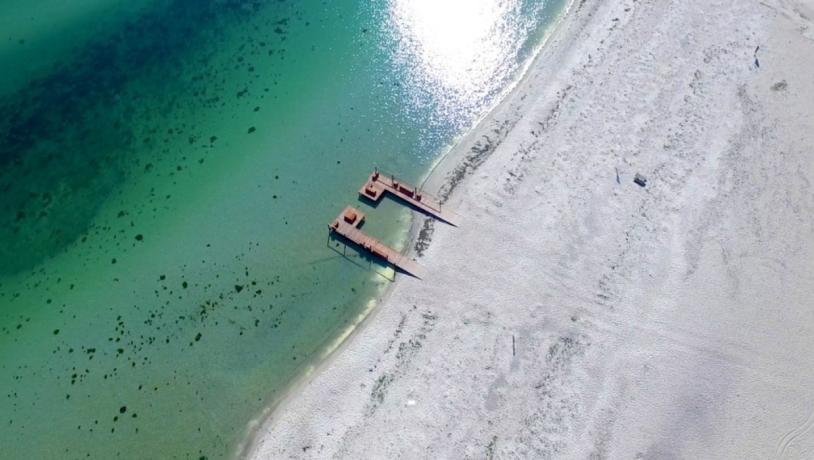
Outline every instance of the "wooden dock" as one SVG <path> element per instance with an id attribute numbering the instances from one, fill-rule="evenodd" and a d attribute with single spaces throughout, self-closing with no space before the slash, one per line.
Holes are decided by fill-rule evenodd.
<path id="1" fill-rule="evenodd" d="M 450 210 L 444 209 L 439 201 L 435 198 L 424 193 L 413 186 L 398 180 L 394 176 L 381 173 L 376 169 L 369 177 L 367 181 L 359 191 L 360 195 L 374 202 L 378 202 L 385 193 L 390 193 L 404 201 L 408 204 L 422 212 L 435 218 L 457 227 L 460 218 L 457 214 Z"/>
<path id="2" fill-rule="evenodd" d="M 374 255 L 383 259 L 395 267 L 419 279 L 423 278 L 423 268 L 415 262 L 402 254 L 361 231 L 359 228 L 365 218 L 364 214 L 349 205 L 329 226 L 329 231 L 336 234 L 340 235 Z"/>

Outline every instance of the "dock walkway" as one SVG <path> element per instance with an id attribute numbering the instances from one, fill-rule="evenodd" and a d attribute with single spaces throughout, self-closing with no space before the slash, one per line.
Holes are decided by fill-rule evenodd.
<path id="1" fill-rule="evenodd" d="M 419 279 L 424 277 L 423 268 L 415 262 L 394 249 L 382 243 L 376 239 L 362 232 L 359 228 L 365 218 L 364 214 L 355 208 L 349 206 L 329 225 L 329 231 L 337 234 L 347 239 L 374 255 L 383 259 L 397 268 Z"/>
<path id="2" fill-rule="evenodd" d="M 378 202 L 385 193 L 390 193 L 404 201 L 413 207 L 428 215 L 457 227 L 460 218 L 457 214 L 450 210 L 443 208 L 441 204 L 437 199 L 418 190 L 413 186 L 398 180 L 393 175 L 386 175 L 376 170 L 369 176 L 367 181 L 359 191 L 360 195 L 374 202 Z"/>

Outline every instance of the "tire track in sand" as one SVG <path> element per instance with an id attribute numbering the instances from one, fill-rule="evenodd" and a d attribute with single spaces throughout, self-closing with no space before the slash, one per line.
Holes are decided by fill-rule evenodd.
<path id="1" fill-rule="evenodd" d="M 781 437 L 777 446 L 777 458 L 785 458 L 789 447 L 801 438 L 810 432 L 814 426 L 814 411 L 811 411 L 805 422 L 791 430 Z"/>

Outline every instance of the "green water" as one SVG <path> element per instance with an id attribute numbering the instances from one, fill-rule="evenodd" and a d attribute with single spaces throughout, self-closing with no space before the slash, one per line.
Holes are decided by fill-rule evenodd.
<path id="1" fill-rule="evenodd" d="M 477 120 L 516 77 L 564 1 L 452 2 L 439 6 L 427 1 L 333 2 L 146 0 L 126 2 L 111 0 L 9 0 L 0 7 L 0 294 L 0 458 L 229 458 L 246 434 L 247 425 L 326 344 L 353 321 L 393 272 L 349 250 L 346 256 L 327 239 L 326 224 L 347 204 L 359 205 L 370 218 L 364 229 L 396 247 L 402 245 L 411 215 L 392 201 L 373 208 L 357 202 L 356 191 L 374 164 L 417 182 L 438 154 Z"/>

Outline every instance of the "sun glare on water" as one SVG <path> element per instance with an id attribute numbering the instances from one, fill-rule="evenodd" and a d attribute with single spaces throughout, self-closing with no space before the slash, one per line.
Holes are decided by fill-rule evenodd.
<path id="1" fill-rule="evenodd" d="M 528 11 L 523 12 L 523 2 L 516 0 L 391 0 L 388 10 L 388 25 L 395 40 L 395 61 L 406 71 L 409 84 L 422 93 L 432 93 L 432 97 L 443 111 L 476 111 L 501 89 L 517 66 L 518 54 L 526 36 Z"/>

